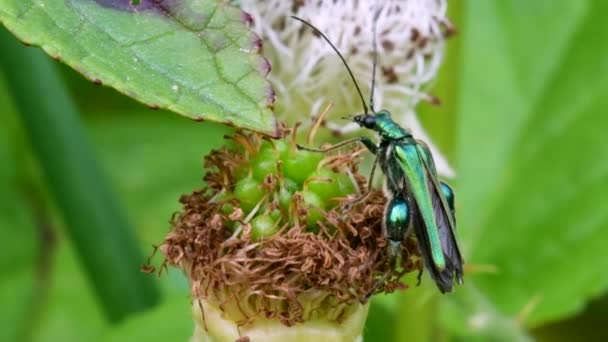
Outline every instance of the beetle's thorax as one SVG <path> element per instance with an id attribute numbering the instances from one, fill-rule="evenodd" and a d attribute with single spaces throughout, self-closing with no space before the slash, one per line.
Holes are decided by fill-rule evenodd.
<path id="1" fill-rule="evenodd" d="M 405 138 L 411 137 L 411 133 L 392 120 L 389 112 L 385 110 L 381 110 L 375 114 L 376 124 L 375 129 L 383 140 L 399 140 Z"/>
<path id="2" fill-rule="evenodd" d="M 386 110 L 381 110 L 372 114 L 362 114 L 354 116 L 353 120 L 362 127 L 365 128 L 376 131 L 380 136 L 382 140 L 394 141 L 412 137 L 411 133 L 392 120 L 390 113 Z"/>

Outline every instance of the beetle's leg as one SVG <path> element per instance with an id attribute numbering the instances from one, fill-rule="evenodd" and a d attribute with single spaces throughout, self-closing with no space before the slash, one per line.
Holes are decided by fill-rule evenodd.
<path id="1" fill-rule="evenodd" d="M 372 190 L 372 186 L 376 168 L 378 163 L 379 156 L 376 154 L 369 177 L 366 191 L 360 196 L 344 205 L 343 210 L 349 211 L 347 210 L 349 210 L 355 205 L 365 200 L 371 192 Z"/>
<path id="2" fill-rule="evenodd" d="M 393 272 L 397 258 L 401 254 L 402 243 L 406 238 L 411 225 L 411 217 L 409 205 L 403 194 L 396 194 L 387 204 L 383 223 L 384 233 L 388 241 L 388 252 L 390 268 L 376 283 L 370 291 L 360 300 L 363 302 L 367 301 L 372 294 L 376 292 L 379 288 Z"/>
<path id="3" fill-rule="evenodd" d="M 382 278 L 378 280 L 370 291 L 368 291 L 366 295 L 359 300 L 363 303 L 363 304 L 367 302 L 369 299 L 378 289 L 386 280 L 391 274 L 393 271 L 392 266 L 391 269 L 386 272 L 382 277 Z"/>
<path id="4" fill-rule="evenodd" d="M 323 153 L 329 152 L 331 151 L 352 143 L 361 142 L 371 152 L 375 154 L 377 150 L 377 146 L 368 138 L 364 136 L 359 136 L 361 137 L 356 137 L 351 139 L 345 140 L 329 147 L 323 149 L 319 149 L 307 147 L 299 145 L 296 145 L 299 150 L 303 150 L 312 152 Z"/>
<path id="5" fill-rule="evenodd" d="M 424 272 L 424 267 L 421 267 L 419 270 L 417 277 L 417 286 L 420 286 L 422 280 L 423 270 Z"/>

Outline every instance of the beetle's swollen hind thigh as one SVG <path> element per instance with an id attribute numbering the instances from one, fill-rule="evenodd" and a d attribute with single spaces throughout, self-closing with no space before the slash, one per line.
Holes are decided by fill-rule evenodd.
<path id="1" fill-rule="evenodd" d="M 411 216 L 410 207 L 405 197 L 400 194 L 396 194 L 387 202 L 384 218 L 384 224 L 386 231 L 386 237 L 392 242 L 400 243 L 406 238 L 411 222 Z"/>

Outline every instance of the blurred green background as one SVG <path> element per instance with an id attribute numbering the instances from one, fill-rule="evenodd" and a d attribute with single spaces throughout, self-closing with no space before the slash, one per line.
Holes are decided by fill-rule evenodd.
<path id="1" fill-rule="evenodd" d="M 449 42 L 447 58 L 432 93 L 443 99 L 440 108 L 420 107 L 422 121 L 456 170 L 459 234 L 465 253 L 469 274 L 454 295 L 440 296 L 427 277 L 420 288 L 374 299 L 365 334 L 365 341 L 506 340 L 533 338 L 543 341 L 602 340 L 608 337 L 607 318 L 608 256 L 608 212 L 605 199 L 608 188 L 608 115 L 608 26 L 605 22 L 608 1 L 491 1 L 450 2 L 450 14 L 461 33 Z M 178 197 L 202 185 L 202 158 L 210 149 L 220 146 L 227 127 L 194 122 L 167 112 L 149 109 L 108 88 L 98 87 L 35 48 L 24 47 L 2 28 L 0 36 L 3 57 L 0 67 L 0 280 L 0 341 L 71 341 L 94 340 L 186 340 L 192 334 L 188 286 L 183 276 L 173 269 L 160 278 L 140 274 L 138 266 L 167 233 L 171 214 L 178 209 Z M 132 294 L 126 298 L 112 297 L 113 289 Z M 120 259 L 138 261 L 124 266 Z M 111 213 L 110 217 L 97 217 L 100 212 Z"/>

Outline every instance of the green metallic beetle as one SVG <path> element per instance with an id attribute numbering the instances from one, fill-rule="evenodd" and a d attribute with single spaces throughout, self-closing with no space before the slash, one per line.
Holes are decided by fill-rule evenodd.
<path id="1" fill-rule="evenodd" d="M 310 27 L 328 42 L 341 59 L 353 81 L 361 99 L 365 114 L 357 115 L 351 118 L 362 127 L 374 131 L 381 137 L 378 145 L 367 137 L 363 136 L 347 140 L 325 149 L 315 149 L 299 146 L 299 148 L 316 152 L 327 152 L 354 142 L 360 142 L 376 156 L 369 181 L 371 186 L 376 165 L 380 165 L 385 177 L 385 191 L 388 201 L 385 210 L 383 225 L 383 231 L 389 241 L 389 254 L 392 267 L 401 250 L 401 245 L 411 231 L 415 233 L 426 268 L 442 293 L 451 292 L 455 280 L 459 284 L 463 284 L 463 260 L 455 237 L 455 222 L 454 193 L 448 185 L 439 180 L 431 152 L 425 143 L 414 138 L 409 130 L 403 128 L 393 121 L 388 111 L 382 110 L 377 112 L 373 110 L 373 97 L 376 62 L 376 35 L 374 22 L 374 54 L 373 73 L 370 100 L 370 113 L 353 74 L 343 57 L 326 36 L 311 24 L 297 17 L 293 17 Z M 366 300 L 390 275 L 389 271 L 363 300 Z M 366 194 L 358 200 L 365 198 Z"/>
<path id="2" fill-rule="evenodd" d="M 415 140 L 409 131 L 401 127 L 390 118 L 389 112 L 383 110 L 376 113 L 355 116 L 353 120 L 363 127 L 376 131 L 380 137 L 380 143 L 376 145 L 366 137 L 357 138 L 376 156 L 376 160 L 386 177 L 385 190 L 389 199 L 386 209 L 384 224 L 385 232 L 389 241 L 389 255 L 394 259 L 400 252 L 401 244 L 413 228 L 425 265 L 441 292 L 451 292 L 454 278 L 461 285 L 463 273 L 462 260 L 455 236 L 454 193 L 448 185 L 439 181 L 432 156 L 426 144 L 419 140 Z"/>

